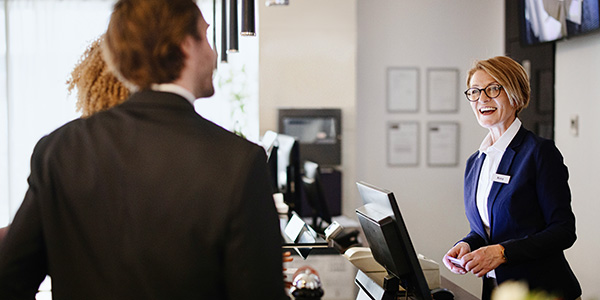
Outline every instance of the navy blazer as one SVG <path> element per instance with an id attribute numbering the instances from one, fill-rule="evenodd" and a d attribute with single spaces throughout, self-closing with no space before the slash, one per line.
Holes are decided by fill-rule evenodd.
<path id="1" fill-rule="evenodd" d="M 573 245 L 576 239 L 575 226 L 575 218 L 571 208 L 571 195 L 568 183 L 568 171 L 563 162 L 563 158 L 553 141 L 541 138 L 526 129 L 521 127 L 503 155 L 496 173 L 511 176 L 508 183 L 493 182 L 488 200 L 488 205 L 490 220 L 490 237 L 487 236 L 477 208 L 476 194 L 481 166 L 478 152 L 474 153 L 468 160 L 466 165 L 464 187 L 464 204 L 471 231 L 463 240 L 474 250 L 487 245 L 499 244 L 504 245 L 507 262 L 499 266 L 495 271 L 499 284 L 507 280 L 525 280 L 532 290 L 540 289 L 554 293 L 566 299 L 574 299 L 581 295 L 581 288 L 564 255 L 563 251 Z"/>

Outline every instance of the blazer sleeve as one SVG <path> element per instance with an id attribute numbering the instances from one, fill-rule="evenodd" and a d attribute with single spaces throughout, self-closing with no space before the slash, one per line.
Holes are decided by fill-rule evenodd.
<path id="1" fill-rule="evenodd" d="M 31 160 L 31 173 L 28 179 L 29 187 L 26 193 L 24 200 L 16 214 L 8 232 L 5 238 L 0 245 L 0 299 L 34 299 L 39 287 L 47 272 L 45 249 L 42 226 L 41 198 L 49 195 L 47 185 L 49 176 L 44 167 L 44 153 L 40 149 L 40 145 L 44 139 L 42 139 L 35 148 Z"/>
<path id="2" fill-rule="evenodd" d="M 487 244 L 486 240 L 477 233 L 475 231 L 471 231 L 469 234 L 456 244 L 460 242 L 465 242 L 469 244 L 471 251 L 473 251 L 487 245 Z"/>
<path id="3" fill-rule="evenodd" d="M 230 234 L 227 241 L 224 260 L 227 291 L 228 295 L 227 299 L 269 299 L 283 299 L 285 295 L 283 282 L 282 255 L 282 240 L 277 213 L 273 199 L 264 150 L 258 147 L 254 147 L 252 152 L 246 157 L 249 164 L 247 168 L 240 170 L 241 199 L 233 213 L 230 225 Z"/>
<path id="4" fill-rule="evenodd" d="M 509 263 L 535 259 L 545 255 L 554 255 L 572 246 L 576 240 L 575 225 L 575 218 L 571 206 L 571 194 L 568 182 L 568 170 L 563 161 L 563 157 L 552 141 L 543 139 L 534 153 L 535 169 L 535 187 L 538 203 L 545 222 L 543 229 L 536 233 L 522 238 L 510 240 L 501 243 L 505 248 L 505 254 Z"/>

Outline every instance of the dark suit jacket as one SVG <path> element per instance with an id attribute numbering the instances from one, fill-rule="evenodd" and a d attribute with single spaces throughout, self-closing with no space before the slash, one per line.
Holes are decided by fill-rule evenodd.
<path id="1" fill-rule="evenodd" d="M 497 280 L 499 284 L 507 280 L 526 280 L 532 289 L 541 289 L 558 294 L 566 299 L 574 299 L 581 295 L 581 288 L 562 251 L 572 246 L 576 239 L 575 228 L 575 218 L 571 208 L 571 197 L 568 181 L 568 171 L 563 162 L 563 157 L 552 141 L 538 137 L 531 132 L 521 127 L 505 152 L 498 167 L 497 174 L 511 176 L 508 184 L 493 182 L 488 200 L 491 233 L 489 238 L 486 233 L 477 209 L 476 194 L 481 165 L 476 163 L 479 152 L 475 153 L 468 159 L 465 172 L 464 201 L 466 213 L 471 229 L 470 234 L 463 239 L 474 250 L 487 245 L 498 244 L 504 245 L 507 262 L 496 269 Z"/>
<path id="2" fill-rule="evenodd" d="M 33 299 L 39 285 L 47 273 L 52 277 L 53 299 L 279 299 L 284 296 L 282 269 L 281 236 L 263 149 L 229 132 L 199 116 L 187 100 L 172 93 L 141 91 L 119 106 L 86 119 L 73 120 L 39 141 L 32 155 L 29 187 L 24 200 L 0 249 L 0 299 Z"/>

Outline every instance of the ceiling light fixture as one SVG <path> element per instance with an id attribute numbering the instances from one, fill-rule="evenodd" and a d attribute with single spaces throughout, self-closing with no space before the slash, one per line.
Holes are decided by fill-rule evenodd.
<path id="1" fill-rule="evenodd" d="M 267 0 L 265 4 L 267 5 L 265 6 L 276 6 L 289 5 L 289 0 Z"/>
<path id="2" fill-rule="evenodd" d="M 238 5 L 237 4 L 237 0 L 230 0 L 229 11 L 229 22 L 230 26 L 229 31 L 229 52 L 234 53 L 238 52 L 239 48 L 238 43 L 238 24 L 237 9 Z"/>
<path id="3" fill-rule="evenodd" d="M 228 46 L 227 48 L 227 15 L 226 4 L 227 0 L 222 0 L 221 3 L 221 62 L 225 62 L 225 64 L 228 60 L 227 53 Z"/>
<path id="4" fill-rule="evenodd" d="M 256 36 L 255 27 L 255 0 L 242 0 L 242 23 L 241 36 Z"/>

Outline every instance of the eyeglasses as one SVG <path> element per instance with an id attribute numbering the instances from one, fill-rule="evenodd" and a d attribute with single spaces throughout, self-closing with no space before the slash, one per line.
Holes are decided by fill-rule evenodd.
<path id="1" fill-rule="evenodd" d="M 482 90 L 486 95 L 489 98 L 494 98 L 499 96 L 501 91 L 503 87 L 501 85 L 497 84 L 491 84 L 482 89 L 474 88 L 470 88 L 468 89 L 464 92 L 466 96 L 469 101 L 474 102 L 478 101 L 480 98 Z"/>

